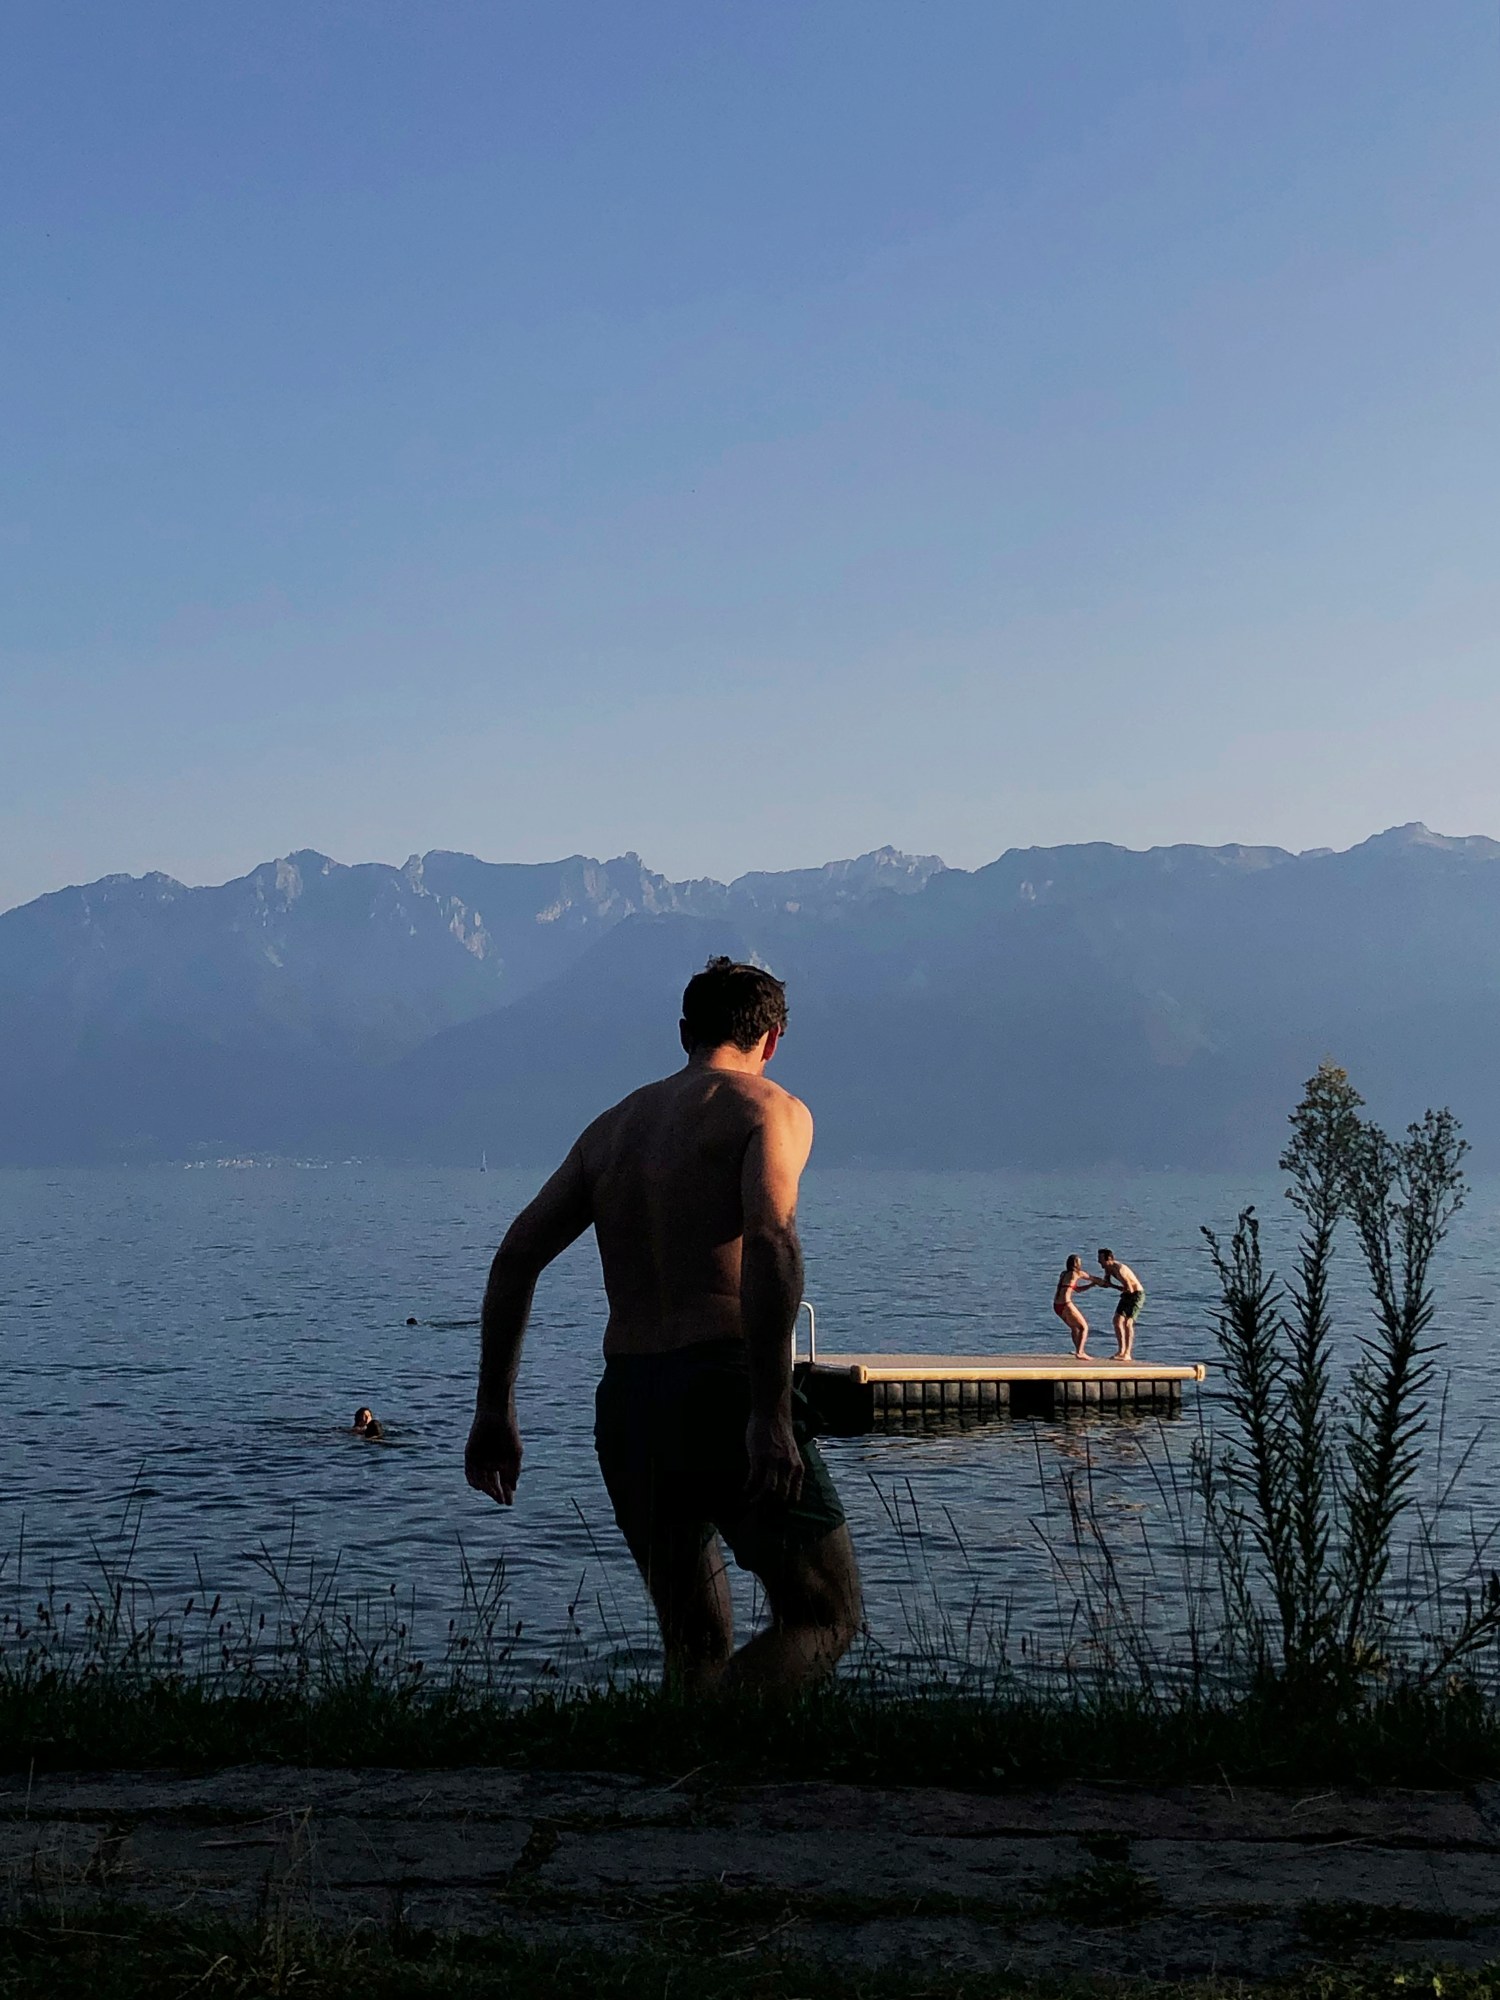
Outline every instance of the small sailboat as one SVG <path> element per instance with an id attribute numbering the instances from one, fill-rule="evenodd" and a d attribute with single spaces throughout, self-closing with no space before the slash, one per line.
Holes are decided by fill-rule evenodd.
<path id="1" fill-rule="evenodd" d="M 487 1153 L 482 1149 L 479 1170 L 482 1173 L 487 1173 L 488 1169 L 487 1164 Z"/>

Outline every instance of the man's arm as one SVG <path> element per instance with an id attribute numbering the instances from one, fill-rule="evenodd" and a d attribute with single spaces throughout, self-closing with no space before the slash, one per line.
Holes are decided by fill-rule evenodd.
<path id="1" fill-rule="evenodd" d="M 792 1330 L 802 1294 L 803 1264 L 795 1217 L 799 1180 L 812 1148 L 812 1116 L 799 1100 L 785 1095 L 771 1099 L 763 1122 L 749 1140 L 742 1169 L 743 1235 L 741 1273 L 741 1317 L 750 1373 L 752 1412 L 747 1432 L 749 1498 L 797 1499 L 804 1469 L 791 1428 Z"/>
<path id="2" fill-rule="evenodd" d="M 523 1458 L 513 1391 L 536 1283 L 543 1269 L 584 1232 L 594 1218 L 578 1145 L 510 1227 L 492 1263 L 481 1313 L 481 1356 L 475 1418 L 466 1447 L 465 1467 L 468 1483 L 503 1505 L 512 1503 Z"/>

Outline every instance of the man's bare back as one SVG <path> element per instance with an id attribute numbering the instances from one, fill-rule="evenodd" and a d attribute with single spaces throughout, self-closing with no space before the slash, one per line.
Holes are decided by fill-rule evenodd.
<path id="1" fill-rule="evenodd" d="M 605 1355 L 666 1352 L 702 1341 L 742 1338 L 741 1286 L 747 1179 L 764 1182 L 767 1163 L 793 1188 L 812 1146 L 812 1120 L 805 1105 L 765 1077 L 730 1068 L 693 1065 L 637 1091 L 595 1121 L 578 1140 L 579 1167 L 588 1191 L 610 1311 L 604 1338 Z"/>
<path id="2" fill-rule="evenodd" d="M 788 1688 L 829 1670 L 849 1644 L 858 1623 L 858 1579 L 844 1516 L 792 1385 L 791 1336 L 803 1284 L 795 1205 L 814 1130 L 806 1106 L 763 1076 L 786 1024 L 783 988 L 762 969 L 716 959 L 689 984 L 683 1003 L 684 1070 L 635 1092 L 593 1122 L 507 1233 L 492 1267 L 481 1319 L 480 1385 L 465 1460 L 469 1484 L 508 1506 L 514 1499 L 523 1456 L 514 1390 L 533 1292 L 543 1268 L 592 1224 L 596 1232 L 609 1306 L 595 1425 L 596 1451 L 617 1519 L 650 1590 L 662 1627 L 670 1672 L 687 1681 Z M 765 1585 L 773 1623 L 731 1659 L 734 1626 L 719 1538 Z"/>

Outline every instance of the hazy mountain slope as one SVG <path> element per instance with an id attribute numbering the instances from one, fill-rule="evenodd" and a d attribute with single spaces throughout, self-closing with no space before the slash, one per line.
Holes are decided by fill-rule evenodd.
<path id="1" fill-rule="evenodd" d="M 494 1000 L 481 937 L 476 939 L 461 910 L 422 892 L 403 871 L 375 866 L 348 868 L 306 851 L 269 863 L 221 887 L 189 889 L 165 876 L 121 877 L 58 892 L 0 917 L 0 1000 L 8 1025 L 17 1015 L 48 1026 L 60 1051 L 65 1027 L 124 1027 L 148 1021 L 177 1024 L 212 1037 L 235 1033 L 253 1021 L 300 1039 L 348 1042 L 372 1055 L 382 1054 Z"/>
<path id="2" fill-rule="evenodd" d="M 771 964 L 790 981 L 791 1025 L 775 1074 L 814 1104 L 822 1159 L 969 1165 L 1160 1161 L 1207 1150 L 1180 1074 L 1163 1061 L 1159 1003 L 1116 981 L 1086 919 L 1069 907 L 1041 903 L 951 931 L 904 907 L 884 910 L 857 927 L 798 922 L 794 914 L 762 913 L 729 923 L 636 918 L 602 941 L 561 979 L 517 1006 L 439 1035 L 398 1066 L 401 1110 L 414 1152 L 434 1157 L 537 1160 L 561 1151 L 579 1125 L 612 1098 L 680 1062 L 675 1023 L 682 982 L 711 951 L 726 950 Z"/>
<path id="3" fill-rule="evenodd" d="M 860 907 L 884 891 L 906 896 L 918 893 L 945 865 L 938 856 L 909 856 L 887 846 L 854 859 L 827 863 L 821 867 L 775 873 L 753 872 L 738 877 L 728 888 L 728 908 L 792 914 L 831 914 Z"/>
<path id="4" fill-rule="evenodd" d="M 1328 1052 L 1349 1063 L 1379 1114 L 1401 1123 L 1431 1102 L 1453 1102 L 1487 1156 L 1500 1158 L 1500 1089 L 1489 1052 L 1500 1024 L 1500 844 L 1445 841 L 1404 828 L 1343 854 L 1297 858 L 1269 849 L 1159 850 L 1143 855 L 1110 848 L 1019 851 L 976 873 L 936 875 L 920 894 L 872 902 L 856 924 L 813 922 L 785 909 L 736 910 L 733 931 L 635 918 L 527 1004 L 439 1036 L 400 1066 L 403 1101 L 391 1120 L 423 1154 L 544 1159 L 610 1097 L 675 1063 L 675 1006 L 682 981 L 710 947 L 756 954 L 791 981 L 792 1025 L 776 1074 L 815 1105 L 821 1158 L 965 1165 L 1270 1164 L 1300 1082 Z"/>
<path id="5" fill-rule="evenodd" d="M 1300 1082 L 1325 1053 L 1346 1061 L 1380 1115 L 1403 1122 L 1430 1102 L 1451 1101 L 1484 1156 L 1500 1161 L 1500 843 L 1403 827 L 1340 854 L 1178 846 L 1140 853 L 1101 844 L 1013 851 L 971 874 L 886 849 L 852 862 L 719 882 L 670 883 L 633 856 L 516 867 L 437 851 L 397 869 L 299 854 L 215 889 L 190 890 L 160 875 L 63 891 L 0 918 L 0 1158 L 174 1157 L 200 1150 L 335 1150 L 454 1160 L 546 1160 L 602 1105 L 679 1061 L 675 1026 L 681 985 L 712 950 L 757 957 L 789 979 L 793 1024 L 776 1073 L 814 1103 L 823 1159 L 1014 1166 L 1269 1164 Z"/>
<path id="6" fill-rule="evenodd" d="M 631 855 L 605 862 L 579 856 L 541 865 L 492 864 L 439 850 L 395 868 L 377 863 L 348 867 L 305 850 L 222 885 L 192 889 L 163 875 L 115 877 L 48 895 L 0 917 L 0 1158 L 16 1160 L 177 1154 L 206 1147 L 291 1149 L 326 1143 L 355 1118 L 376 1069 L 448 1026 L 497 1009 L 563 974 L 597 939 L 634 914 L 710 914 L 777 895 L 777 876 L 749 877 L 745 888 L 708 881 L 672 884 Z M 882 853 L 785 878 L 801 908 L 848 911 L 890 879 L 908 887 L 942 864 Z"/>
<path id="7" fill-rule="evenodd" d="M 684 975 L 721 950 L 736 956 L 755 949 L 745 931 L 729 920 L 675 915 L 632 918 L 603 936 L 567 974 L 492 1016 L 449 1030 L 416 1050 L 380 1080 L 361 1133 L 363 1143 L 424 1158 L 469 1162 L 487 1150 L 495 1160 L 535 1162 L 562 1151 L 585 1122 L 631 1089 L 682 1061 L 675 1022 Z"/>
<path id="8" fill-rule="evenodd" d="M 420 892 L 401 871 L 373 866 L 346 868 L 306 851 L 268 864 L 225 886 L 191 890 L 165 876 L 121 877 L 58 892 L 0 918 L 0 1157 L 46 1159 L 178 1152 L 199 1145 L 291 1147 L 308 1143 L 354 1088 L 353 1078 L 447 1023 L 496 1004 L 495 981 L 463 910 Z"/>

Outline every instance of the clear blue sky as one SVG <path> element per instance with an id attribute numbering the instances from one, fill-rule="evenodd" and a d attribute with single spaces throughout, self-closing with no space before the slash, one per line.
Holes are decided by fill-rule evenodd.
<path id="1" fill-rule="evenodd" d="M 1500 834 L 1500 124 L 1500 37 L 1490 0 L 376 0 L 11 0 L 1 24 L 0 905 L 114 869 L 214 880 L 304 844 L 353 861 L 448 845 L 503 859 L 636 849 L 673 875 L 808 863 L 889 841 L 973 866 L 1010 845 L 1092 838 L 1344 844 L 1399 819 Z"/>

